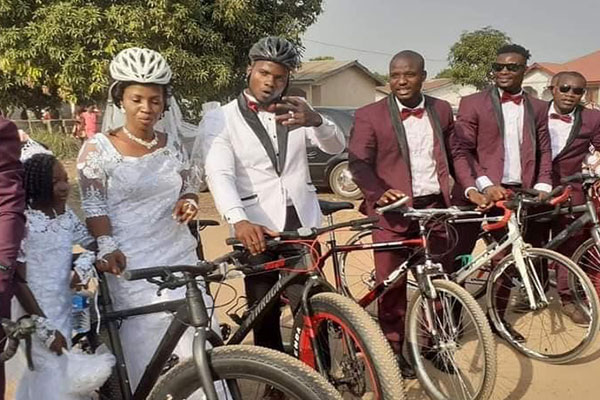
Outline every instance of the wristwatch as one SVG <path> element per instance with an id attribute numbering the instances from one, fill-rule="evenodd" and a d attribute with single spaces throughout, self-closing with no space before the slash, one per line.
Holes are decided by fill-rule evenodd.
<path id="1" fill-rule="evenodd" d="M 9 271 L 10 269 L 11 268 L 2 264 L 0 264 L 0 271 Z"/>

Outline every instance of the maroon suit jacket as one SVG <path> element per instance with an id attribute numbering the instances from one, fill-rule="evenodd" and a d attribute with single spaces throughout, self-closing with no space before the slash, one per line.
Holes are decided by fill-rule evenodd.
<path id="1" fill-rule="evenodd" d="M 552 166 L 552 182 L 554 187 L 560 185 L 560 179 L 581 172 L 582 167 L 582 163 L 589 152 L 590 144 L 594 146 L 596 150 L 600 150 L 600 111 L 587 109 L 581 106 L 577 106 L 574 115 L 574 119 L 573 126 L 566 144 L 559 154 L 554 158 Z M 573 188 L 572 196 L 571 196 L 573 204 L 583 204 L 586 200 L 580 184 L 572 184 Z M 547 109 L 552 105 L 549 102 Z"/>
<path id="2" fill-rule="evenodd" d="M 504 124 L 499 93 L 495 86 L 491 88 L 465 97 L 460 102 L 456 125 L 456 132 L 451 141 L 451 149 L 457 181 L 464 187 L 475 187 L 475 179 L 485 174 L 496 186 L 501 183 L 504 166 Z M 547 126 L 547 103 L 524 94 L 524 108 L 523 137 L 521 153 L 522 183 L 524 187 L 531 188 L 537 183 L 552 184 L 551 175 L 552 163 L 551 146 Z"/>
<path id="3" fill-rule="evenodd" d="M 0 265 L 11 267 L 14 266 L 24 231 L 25 218 L 23 213 L 24 209 L 25 197 L 22 182 L 22 167 L 19 160 L 20 152 L 20 141 L 16 126 L 11 122 L 0 117 Z M 12 271 L 0 271 L 0 293 L 7 289 L 12 276 Z"/>
<path id="4" fill-rule="evenodd" d="M 356 110 L 354 122 L 348 147 L 350 170 L 354 180 L 364 194 L 364 200 L 360 210 L 369 215 L 374 215 L 375 204 L 386 190 L 391 188 L 400 190 L 412 198 L 412 184 L 408 146 L 404 129 L 393 94 L 386 98 Z M 454 132 L 454 123 L 451 107 L 448 102 L 424 95 L 427 113 L 434 131 L 434 154 L 441 191 L 447 205 L 450 205 L 451 178 L 448 146 L 450 137 Z M 380 224 L 383 228 L 401 233 L 407 229 L 409 221 L 397 214 L 390 213 L 381 217 Z"/>

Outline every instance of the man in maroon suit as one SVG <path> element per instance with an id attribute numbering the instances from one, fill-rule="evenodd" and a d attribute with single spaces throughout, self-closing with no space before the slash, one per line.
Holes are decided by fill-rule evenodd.
<path id="1" fill-rule="evenodd" d="M 559 73 L 553 77 L 551 85 L 553 100 L 547 105 L 548 124 L 552 153 L 552 185 L 557 186 L 561 184 L 559 179 L 581 172 L 583 162 L 592 147 L 600 151 L 600 111 L 587 109 L 581 106 L 580 102 L 584 94 L 587 83 L 585 77 L 577 72 L 569 71 Z M 567 277 L 559 272 L 559 289 L 563 306 L 563 311 L 576 323 L 587 324 L 588 320 L 579 307 L 570 302 Z M 536 231 L 537 241 L 531 243 L 537 246 L 543 245 L 551 228 L 556 234 L 566 227 L 573 220 L 565 217 L 561 217 L 549 223 L 540 222 L 529 224 Z M 583 230 L 576 236 L 571 238 L 557 249 L 569 258 L 578 246 L 590 236 L 589 231 Z M 585 196 L 580 184 L 572 184 L 573 190 L 571 197 L 571 205 L 579 205 L 585 203 Z M 596 269 L 586 270 L 596 288 L 600 291 L 600 275 Z"/>
<path id="2" fill-rule="evenodd" d="M 518 187 L 537 189 L 541 192 L 550 192 L 552 188 L 552 157 L 547 123 L 548 117 L 547 103 L 527 95 L 521 88 L 530 52 L 521 46 L 512 44 L 504 46 L 498 50 L 496 60 L 492 65 L 495 85 L 488 89 L 463 98 L 460 103 L 456 124 L 456 133 L 452 138 L 451 148 L 457 182 L 466 189 L 464 196 L 482 208 L 489 208 L 493 202 L 506 198 L 508 189 Z M 456 252 L 460 254 L 470 254 L 473 250 L 480 226 L 461 226 L 459 236 L 461 240 Z M 505 327 L 512 332 L 512 336 L 519 340 L 525 339 L 505 322 Z"/>
<path id="3" fill-rule="evenodd" d="M 365 198 L 360 210 L 370 215 L 375 215 L 375 208 L 391 203 L 405 195 L 411 198 L 409 205 L 418 208 L 449 206 L 451 188 L 449 155 L 447 150 L 449 137 L 454 133 L 454 123 L 451 108 L 448 102 L 423 95 L 421 89 L 426 76 L 423 57 L 412 51 L 402 51 L 392 58 L 389 69 L 391 94 L 386 98 L 357 110 L 349 145 L 349 164 L 354 180 L 363 192 Z M 405 378 L 414 378 L 414 372 L 400 353 L 404 339 L 406 304 L 406 279 L 380 297 L 378 305 L 379 323 L 397 355 L 398 364 Z M 384 229 L 373 231 L 373 241 L 380 242 L 418 237 L 418 225 L 398 214 L 390 213 L 381 217 L 380 226 Z M 376 279 L 381 282 L 406 259 L 407 254 L 400 251 L 376 251 L 375 255 Z M 446 250 L 443 232 L 434 231 L 432 252 L 440 254 Z"/>
<path id="4" fill-rule="evenodd" d="M 0 117 L 0 318 L 10 317 L 10 302 L 12 295 L 12 276 L 17 254 L 24 231 L 24 194 L 22 182 L 22 168 L 19 161 L 20 149 L 20 141 L 16 126 L 11 122 Z M 4 365 L 0 363 L 0 399 L 4 399 L 5 380 Z M 4 346 L 4 333 L 0 328 L 0 351 Z"/>

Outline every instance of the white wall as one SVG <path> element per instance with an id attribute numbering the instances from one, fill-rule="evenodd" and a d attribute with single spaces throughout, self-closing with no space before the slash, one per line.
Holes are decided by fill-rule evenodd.
<path id="1" fill-rule="evenodd" d="M 448 101 L 453 107 L 458 107 L 461 98 L 476 92 L 477 91 L 475 87 L 471 85 L 467 85 L 449 84 L 441 87 L 426 91 L 424 91 L 425 94 Z"/>

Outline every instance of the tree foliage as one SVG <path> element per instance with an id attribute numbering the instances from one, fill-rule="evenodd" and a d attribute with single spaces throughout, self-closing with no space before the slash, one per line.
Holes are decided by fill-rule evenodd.
<path id="1" fill-rule="evenodd" d="M 458 41 L 451 47 L 448 58 L 449 64 L 449 68 L 443 71 L 444 77 L 450 77 L 456 83 L 474 85 L 477 89 L 481 89 L 490 84 L 491 76 L 490 77 L 491 65 L 495 60 L 497 50 L 502 46 L 510 42 L 510 38 L 503 32 L 488 26 L 475 31 L 462 33 Z"/>
<path id="2" fill-rule="evenodd" d="M 311 25 L 322 10 L 322 0 L 124 0 L 0 0 L 0 107 L 31 106 L 62 100 L 74 102 L 103 101 L 109 84 L 108 66 L 113 56 L 123 49 L 132 46 L 142 46 L 157 50 L 166 57 L 174 72 L 174 85 L 177 96 L 186 99 L 186 104 L 196 111 L 205 100 L 223 100 L 239 89 L 243 82 L 248 48 L 261 37 L 268 35 L 282 35 L 300 44 L 300 35 Z M 47 87 L 50 96 L 35 96 L 42 86 Z"/>

